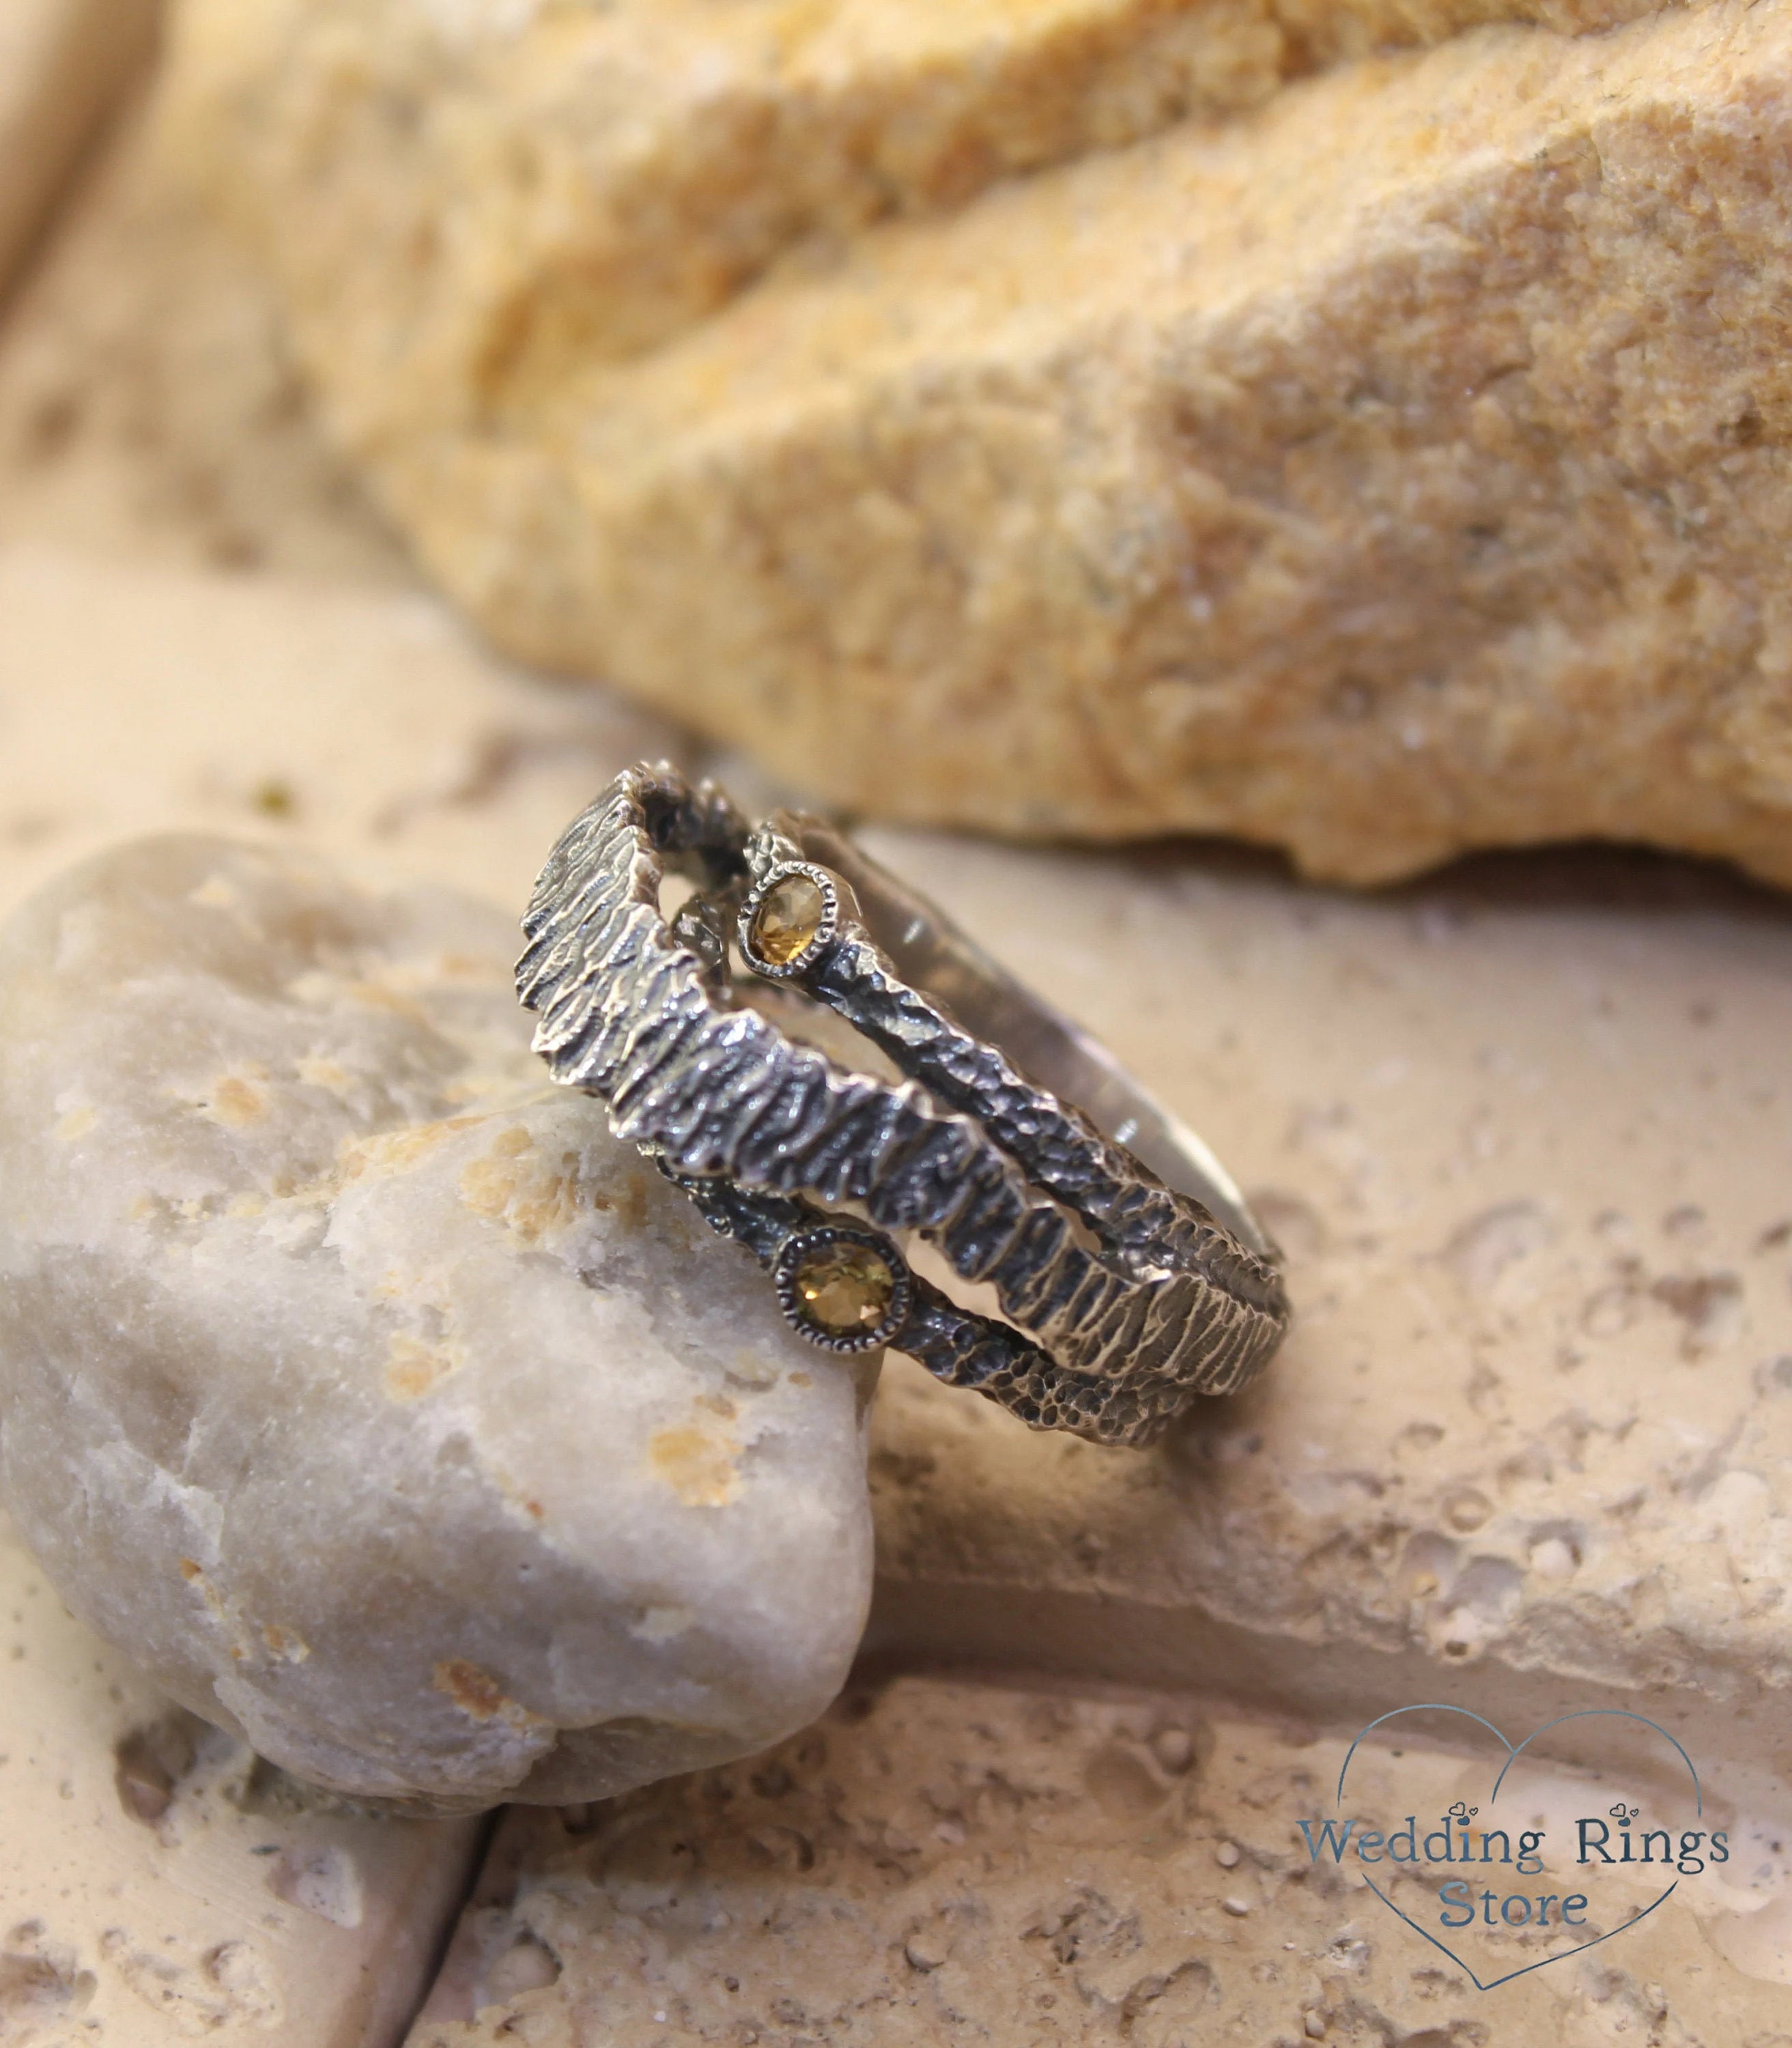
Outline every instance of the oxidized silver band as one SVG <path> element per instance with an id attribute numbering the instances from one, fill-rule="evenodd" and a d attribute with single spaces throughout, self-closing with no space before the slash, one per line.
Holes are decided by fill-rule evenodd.
<path id="1" fill-rule="evenodd" d="M 539 1018 L 533 1041 L 556 1079 L 602 1098 L 618 1136 L 634 1143 L 772 1273 L 785 1314 L 807 1337 L 837 1351 L 886 1344 L 910 1354 L 944 1382 L 983 1392 L 1030 1423 L 1107 1443 L 1148 1444 L 1197 1395 L 1234 1392 L 1260 1370 L 1282 1338 L 1288 1313 L 1277 1254 L 1218 1162 L 1083 1033 L 1014 981 L 947 920 L 821 820 L 782 812 L 751 829 L 720 789 L 658 765 L 628 770 L 563 834 L 538 879 L 525 921 L 518 994 Z M 731 949 L 758 975 L 827 1006 L 885 1054 L 904 1080 L 849 1070 L 743 1001 L 732 984 Z M 894 1233 L 925 1237 L 963 1281 L 992 1286 L 1002 1318 L 963 1309 L 910 1269 Z M 668 864 L 695 880 L 699 891 L 669 920 L 659 906 Z"/>

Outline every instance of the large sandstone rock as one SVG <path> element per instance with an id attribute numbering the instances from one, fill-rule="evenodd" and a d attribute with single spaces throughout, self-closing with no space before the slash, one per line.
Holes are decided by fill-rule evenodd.
<path id="1" fill-rule="evenodd" d="M 1290 73 L 1388 37 L 1446 37 L 1466 14 L 1084 6 L 832 10 L 814 33 L 772 7 L 490 10 L 189 0 L 170 136 L 260 243 L 332 421 L 425 561 L 501 642 L 540 660 L 603 675 L 854 807 L 1032 833 L 1220 829 L 1286 845 L 1316 873 L 1383 879 L 1472 844 L 1588 834 L 1658 839 L 1792 878 L 1783 352 L 1792 29 L 1782 9 L 1721 2 L 1591 34 L 1611 14 L 1570 11 L 1281 85 Z"/>
<path id="2" fill-rule="evenodd" d="M 812 1720 L 841 1684 L 863 1629 L 871 1570 L 862 1429 L 876 1362 L 828 1360 L 790 1332 L 759 1271 L 610 1132 L 599 1106 L 545 1080 L 513 990 L 514 919 L 438 890 L 379 890 L 303 860 L 195 834 L 127 844 L 52 883 L 13 915 L 0 944 L 0 1494 L 57 1590 L 162 1689 L 298 1775 L 336 1792 L 425 1813 L 593 1797 L 758 1748 Z"/>
<path id="3" fill-rule="evenodd" d="M 452 219 L 447 242 L 412 254 L 429 299 L 425 321 L 400 317 L 388 293 L 357 294 L 355 308 L 382 353 L 476 382 L 491 396 L 569 344 L 599 358 L 631 357 L 719 307 L 812 235 L 845 236 L 888 216 L 950 211 L 1005 177 L 1142 138 L 1191 115 L 1224 116 L 1259 105 L 1292 76 L 1382 46 L 1436 43 L 1480 21 L 1547 21 L 1565 32 L 1600 28 L 1651 11 L 1646 0 L 863 0 L 795 10 L 784 0 L 630 0 L 518 15 L 479 9 L 454 14 L 412 1 L 188 0 L 184 48 L 190 87 L 231 95 L 230 117 L 273 111 L 289 126 L 273 149 L 339 205 L 298 225 L 316 257 L 342 264 L 371 204 L 386 229 L 429 239 Z"/>

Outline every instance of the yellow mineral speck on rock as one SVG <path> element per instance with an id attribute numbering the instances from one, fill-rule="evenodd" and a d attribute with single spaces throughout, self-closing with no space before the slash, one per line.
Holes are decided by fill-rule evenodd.
<path id="1" fill-rule="evenodd" d="M 513 1725 L 526 1725 L 541 1719 L 506 1693 L 499 1681 L 489 1672 L 469 1659 L 457 1658 L 438 1662 L 433 1670 L 433 1685 L 471 1718 L 481 1721 L 499 1718 Z"/>
<path id="2" fill-rule="evenodd" d="M 453 1371 L 456 1360 L 441 1348 L 429 1345 L 407 1334 L 398 1333 L 390 1339 L 383 1381 L 389 1398 L 399 1401 L 415 1400 L 427 1394 Z"/>
<path id="3" fill-rule="evenodd" d="M 648 1444 L 649 1465 L 653 1473 L 688 1507 L 713 1507 L 727 1505 L 739 1493 L 740 1483 L 735 1462 L 740 1445 L 727 1432 L 687 1425 L 656 1431 Z"/>

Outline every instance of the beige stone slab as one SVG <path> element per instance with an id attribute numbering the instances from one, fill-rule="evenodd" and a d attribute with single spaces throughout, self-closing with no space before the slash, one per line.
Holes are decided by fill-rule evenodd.
<path id="1" fill-rule="evenodd" d="M 1297 1829 L 1301 1818 L 1329 1813 L 1346 1743 L 1203 1710 L 1185 1697 L 1101 1699 L 910 1680 L 849 1696 L 812 1732 L 755 1762 L 677 1781 L 602 1808 L 509 1815 L 410 2048 L 642 2048 L 661 2042 L 896 2048 L 911 2043 L 1137 2044 L 1137 2048 L 1294 2048 L 1317 2039 L 1344 2048 L 1604 2048 L 1627 2041 L 1664 2048 L 1767 2048 L 1792 2027 L 1792 1990 L 1747 1974 L 1727 1952 L 1778 1914 L 1786 1864 L 1767 1835 L 1713 1806 L 1704 1823 L 1730 1830 L 1738 1857 L 1687 1876 L 1643 1927 L 1623 1931 L 1650 1890 L 1589 1887 L 1588 1930 L 1619 1930 L 1612 1941 L 1485 1992 L 1367 1890 L 1376 1875 L 1402 1909 L 1435 1924 L 1438 1872 L 1389 1883 L 1387 1870 L 1313 1864 Z M 1456 1799 L 1484 1811 L 1491 1774 L 1472 1754 L 1399 1744 L 1367 1752 L 1350 1790 L 1371 1816 L 1436 1818 Z M 1600 1812 L 1633 1781 L 1611 1772 L 1528 1779 L 1512 1826 L 1542 1821 L 1544 1846 L 1572 1837 L 1565 1817 Z M 1482 1977 L 1547 1958 L 1573 1937 L 1487 1935 L 1461 1958 Z M 1572 1891 L 1512 1876 L 1499 1896 Z"/>
<path id="2" fill-rule="evenodd" d="M 79 2042 L 145 2048 L 199 2038 L 267 2048 L 377 2048 L 403 2030 L 428 1983 L 441 1932 L 458 1907 L 479 1834 L 476 1824 L 365 1818 L 309 1804 L 291 1782 L 145 1686 L 123 1661 L 68 1616 L 9 1528 L 0 1526 L 0 1639 L 6 1645 L 0 1709 L 0 2038 L 15 2048 L 70 2048 Z"/>
<path id="3" fill-rule="evenodd" d="M 0 289 L 7 283 L 91 132 L 131 78 L 147 63 L 161 10 L 158 0 L 11 0 L 0 18 Z"/>
<path id="4" fill-rule="evenodd" d="M 19 539 L 176 568 L 263 571 L 390 588 L 415 588 L 418 580 L 343 463 L 323 442 L 281 338 L 277 305 L 267 281 L 180 182 L 169 176 L 141 106 L 123 118 L 58 214 L 54 232 L 8 301 L 0 326 L 0 542 Z"/>
<path id="5" fill-rule="evenodd" d="M 558 828 L 626 762 L 667 751 L 666 730 L 630 709 L 522 673 L 488 655 L 436 601 L 421 595 L 129 564 L 25 545 L 0 550 L 0 898 L 9 903 L 73 858 L 140 831 L 214 829 L 373 855 L 504 906 L 520 905 Z"/>
<path id="6" fill-rule="evenodd" d="M 1460 1701 L 1525 1724 L 1575 1706 L 1627 1705 L 1667 1720 L 1771 1800 L 1782 1800 L 1792 1635 L 1783 1591 L 1792 1571 L 1792 923 L 1782 904 L 1712 875 L 1650 860 L 1511 861 L 1378 900 L 1325 894 L 1224 858 L 1077 859 L 881 834 L 881 854 L 941 897 L 1018 972 L 1090 1024 L 1216 1147 L 1288 1247 L 1296 1326 L 1260 1383 L 1148 1456 L 1036 1435 L 895 1360 L 886 1374 L 874 1457 L 883 1589 L 871 1639 L 882 1654 L 1202 1687 L 1336 1720 L 1424 1697 Z"/>

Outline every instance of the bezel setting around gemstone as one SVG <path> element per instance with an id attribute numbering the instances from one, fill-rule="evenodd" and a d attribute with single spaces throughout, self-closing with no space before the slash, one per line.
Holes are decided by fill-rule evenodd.
<path id="1" fill-rule="evenodd" d="M 880 1232 L 856 1225 L 820 1225 L 794 1234 L 780 1247 L 771 1274 L 781 1309 L 800 1335 L 823 1348 L 844 1355 L 868 1351 L 893 1342 L 908 1320 L 913 1291 L 909 1267 L 893 1240 Z M 815 1317 L 801 1293 L 802 1271 L 807 1263 L 839 1247 L 858 1247 L 883 1265 L 891 1278 L 890 1297 L 877 1325 L 851 1331 L 832 1328 Z"/>
<path id="2" fill-rule="evenodd" d="M 839 930 L 840 899 L 837 882 L 826 868 L 810 863 L 787 863 L 777 867 L 752 890 L 741 906 L 737 924 L 737 938 L 743 956 L 754 972 L 774 979 L 796 979 L 809 969 L 835 938 Z M 809 880 L 817 886 L 822 900 L 822 915 L 814 933 L 789 960 L 780 962 L 762 953 L 757 941 L 754 927 L 767 902 L 782 886 L 800 879 Z"/>

